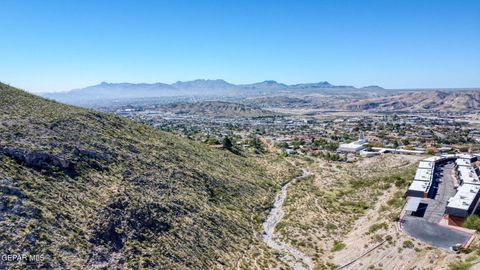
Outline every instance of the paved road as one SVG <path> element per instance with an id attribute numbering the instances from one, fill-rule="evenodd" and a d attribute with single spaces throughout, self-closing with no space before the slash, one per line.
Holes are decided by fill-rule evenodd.
<path id="1" fill-rule="evenodd" d="M 422 218 L 410 216 L 406 216 L 403 220 L 403 230 L 413 237 L 437 247 L 448 249 L 452 246 L 459 244 L 465 244 L 468 240 L 471 234 L 440 225 L 436 223 L 429 222 Z"/>
<path id="2" fill-rule="evenodd" d="M 454 187 L 453 179 L 451 174 L 454 164 L 452 163 L 448 163 L 442 167 L 437 169 L 436 179 L 440 178 L 441 182 L 436 181 L 432 188 L 434 193 L 433 199 L 423 199 L 422 202 L 428 204 L 424 217 L 428 222 L 438 223 L 442 218 L 445 212 L 445 209 L 449 198 L 453 197 L 455 195 L 456 191 Z"/>

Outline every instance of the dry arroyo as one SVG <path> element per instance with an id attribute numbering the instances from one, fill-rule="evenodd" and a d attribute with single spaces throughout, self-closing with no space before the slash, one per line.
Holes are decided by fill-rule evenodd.
<path id="1" fill-rule="evenodd" d="M 282 255 L 282 259 L 296 270 L 313 269 L 313 263 L 312 259 L 297 249 L 282 242 L 275 240 L 275 228 L 278 223 L 284 217 L 284 211 L 282 210 L 282 206 L 285 200 L 287 193 L 287 188 L 293 183 L 310 175 L 306 170 L 303 170 L 303 174 L 289 181 L 283 185 L 279 193 L 275 198 L 274 205 L 263 225 L 264 230 L 263 239 L 268 246 L 276 250 Z"/>

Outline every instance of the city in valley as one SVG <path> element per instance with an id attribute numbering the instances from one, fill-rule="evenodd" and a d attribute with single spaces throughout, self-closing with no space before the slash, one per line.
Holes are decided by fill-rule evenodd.
<path id="1" fill-rule="evenodd" d="M 289 0 L 279 1 L 76 1 L 0 0 L 0 270 L 47 270 L 68 269 L 105 270 L 480 270 L 480 0 L 324 1 Z"/>
<path id="2" fill-rule="evenodd" d="M 459 258 L 474 261 L 477 247 L 476 230 L 480 228 L 479 207 L 480 187 L 478 163 L 480 165 L 479 93 L 478 89 L 457 89 L 389 90 L 377 86 L 362 88 L 331 85 L 327 82 L 289 86 L 271 80 L 246 86 L 234 86 L 222 80 L 197 80 L 175 83 L 181 85 L 188 84 L 191 96 L 179 96 L 160 90 L 161 97 L 129 97 L 91 101 L 81 93 L 96 89 L 103 92 L 142 86 L 105 83 L 68 93 L 46 94 L 49 98 L 89 107 L 99 111 L 115 114 L 185 138 L 221 152 L 226 152 L 271 164 L 282 161 L 304 172 L 296 178 L 285 182 L 263 226 L 263 238 L 267 246 L 252 257 L 239 259 L 239 265 L 261 264 L 268 268 L 290 265 L 296 269 L 339 268 L 393 268 L 401 264 L 401 269 L 438 267 L 456 263 Z M 196 91 L 209 88 L 222 89 L 221 93 Z M 277 263 L 269 260 L 271 249 L 275 250 Z M 285 214 L 282 218 L 278 217 L 280 210 Z M 241 95 L 232 93 L 244 90 Z"/>

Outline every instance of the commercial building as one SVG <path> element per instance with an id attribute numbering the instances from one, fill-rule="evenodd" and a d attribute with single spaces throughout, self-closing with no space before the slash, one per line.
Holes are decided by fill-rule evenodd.
<path id="1" fill-rule="evenodd" d="M 416 197 L 427 198 L 430 192 L 430 189 L 433 184 L 436 163 L 443 159 L 435 157 L 433 158 L 428 158 L 420 161 L 416 172 L 412 182 L 406 194 L 406 196 L 412 197 Z"/>
<path id="2" fill-rule="evenodd" d="M 475 168 L 472 163 L 477 160 L 476 156 L 465 154 L 455 155 L 455 168 L 457 177 L 460 184 L 455 195 L 448 200 L 447 206 L 445 212 L 449 224 L 452 225 L 460 226 L 464 223 L 465 218 L 474 213 L 478 206 L 478 200 L 480 196 L 480 180 Z"/>
<path id="3" fill-rule="evenodd" d="M 424 181 L 431 182 L 433 178 L 433 173 L 434 169 L 417 168 L 417 170 L 416 172 L 413 180 L 420 181 Z"/>
<path id="4" fill-rule="evenodd" d="M 357 153 L 363 150 L 364 148 L 364 144 L 360 144 L 357 140 L 356 142 L 353 142 L 345 144 L 340 144 L 337 150 L 338 152 Z"/>
<path id="5" fill-rule="evenodd" d="M 459 166 L 455 169 L 457 170 L 457 175 L 460 181 L 460 185 L 467 184 L 480 185 L 480 181 L 478 176 L 475 170 L 472 166 Z"/>
<path id="6" fill-rule="evenodd" d="M 465 166 L 470 167 L 471 165 L 471 161 L 468 159 L 456 159 L 455 163 L 456 163 L 457 166 Z"/>
<path id="7" fill-rule="evenodd" d="M 448 221 L 450 225 L 455 225 L 459 226 L 463 224 L 464 219 L 474 212 L 477 206 L 478 201 L 479 197 L 480 186 L 478 185 L 464 184 L 457 188 L 457 193 L 451 198 L 448 201 L 445 212 L 447 215 Z"/>
<path id="8" fill-rule="evenodd" d="M 365 149 L 365 145 L 369 143 L 364 139 L 364 135 L 363 132 L 361 132 L 357 141 L 349 143 L 341 144 L 340 144 L 337 150 L 337 152 L 355 153 L 359 153 L 361 151 Z"/>
<path id="9" fill-rule="evenodd" d="M 424 161 L 424 160 L 419 162 L 418 168 L 424 169 L 433 170 L 435 166 L 435 162 L 429 161 Z"/>
<path id="10" fill-rule="evenodd" d="M 459 154 L 455 156 L 457 157 L 455 158 L 460 159 L 465 159 L 471 162 L 473 162 L 477 160 L 477 159 L 476 155 L 464 154 Z"/>
<path id="11" fill-rule="evenodd" d="M 424 198 L 428 197 L 429 191 L 432 183 L 430 182 L 422 181 L 418 181 L 414 180 L 409 187 L 408 192 L 407 190 L 406 196 L 411 197 L 417 197 Z"/>

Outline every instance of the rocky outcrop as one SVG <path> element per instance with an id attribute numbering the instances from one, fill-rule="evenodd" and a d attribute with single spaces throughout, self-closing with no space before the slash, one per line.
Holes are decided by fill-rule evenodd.
<path id="1" fill-rule="evenodd" d="M 18 163 L 30 168 L 49 174 L 53 174 L 53 172 L 60 170 L 70 177 L 74 177 L 78 175 L 78 172 L 76 171 L 74 163 L 61 157 L 53 155 L 48 153 L 35 151 L 31 152 L 22 149 L 10 148 L 4 148 L 0 150 L 3 154 L 13 159 Z"/>

